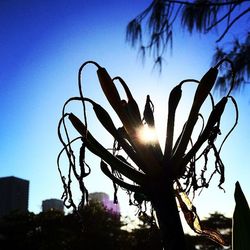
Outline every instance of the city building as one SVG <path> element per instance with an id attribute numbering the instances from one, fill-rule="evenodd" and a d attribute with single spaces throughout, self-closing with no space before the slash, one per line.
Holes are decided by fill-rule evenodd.
<path id="1" fill-rule="evenodd" d="M 1 217 L 15 211 L 18 212 L 26 212 L 28 211 L 29 191 L 29 181 L 12 176 L 8 176 L 10 177 L 1 177 L 0 180 L 0 200 L 1 198 L 0 207 L 0 217 Z"/>
<path id="2" fill-rule="evenodd" d="M 94 192 L 89 194 L 89 198 L 90 202 L 92 200 L 99 202 L 101 202 L 104 206 L 105 207 L 110 211 L 116 214 L 120 214 L 120 209 L 119 204 L 115 204 L 112 200 L 109 199 L 109 195 L 103 192 Z"/>
<path id="3" fill-rule="evenodd" d="M 64 205 L 62 200 L 56 199 L 49 199 L 42 201 L 42 210 L 43 212 L 52 211 L 59 211 L 64 212 Z"/>

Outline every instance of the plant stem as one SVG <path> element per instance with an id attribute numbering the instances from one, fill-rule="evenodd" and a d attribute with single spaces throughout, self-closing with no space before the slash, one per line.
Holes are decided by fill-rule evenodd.
<path id="1" fill-rule="evenodd" d="M 163 185 L 157 184 L 158 188 L 153 191 L 151 201 L 156 213 L 157 218 L 159 225 L 161 233 L 163 246 L 164 250 L 174 250 L 178 249 L 185 250 L 186 248 L 184 234 L 182 226 L 176 201 L 172 184 L 166 185 L 165 181 Z"/>

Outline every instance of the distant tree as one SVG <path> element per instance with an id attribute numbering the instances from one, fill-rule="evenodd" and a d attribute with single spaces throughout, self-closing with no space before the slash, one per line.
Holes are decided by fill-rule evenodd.
<path id="1" fill-rule="evenodd" d="M 90 202 L 89 206 L 84 206 L 82 210 L 79 211 L 81 220 L 78 224 L 78 246 L 84 246 L 84 249 L 96 250 L 101 249 L 122 249 L 121 238 L 122 240 L 122 233 L 121 228 L 123 224 L 120 219 L 120 215 L 106 209 L 101 203 L 95 202 Z"/>
<path id="2" fill-rule="evenodd" d="M 226 45 L 221 43 L 232 29 L 234 25 L 245 17 L 250 14 L 249 0 L 183 0 L 178 1 L 174 0 L 153 0 L 150 5 L 130 22 L 127 27 L 126 38 L 129 43 L 134 47 L 139 46 L 139 51 L 144 59 L 146 52 L 153 56 L 155 63 L 161 71 L 164 54 L 168 48 L 172 49 L 174 36 L 176 29 L 180 26 L 191 34 L 195 31 L 206 35 L 214 31 L 219 31 L 218 39 L 212 63 L 214 64 L 226 56 L 233 61 L 237 75 L 236 74 L 235 88 L 242 87 L 250 78 L 250 44 L 249 19 L 244 24 L 240 31 L 242 33 L 234 34 L 233 40 L 228 39 Z M 231 83 L 230 81 L 232 73 L 224 69 L 222 76 L 217 80 L 217 89 L 224 92 L 230 87 Z"/>
<path id="3" fill-rule="evenodd" d="M 3 250 L 17 249 L 34 250 L 60 250 L 64 249 L 71 250 L 78 250 L 82 249 L 86 250 L 115 249 L 128 250 L 129 248 L 123 248 L 123 242 L 127 242 L 127 234 L 121 230 L 122 223 L 119 215 L 112 213 L 104 208 L 100 203 L 95 203 L 91 202 L 88 206 L 83 207 L 79 214 L 71 213 L 67 215 L 57 211 L 51 211 L 45 212 L 35 215 L 34 213 L 18 214 L 12 214 L 1 219 L 0 222 L 0 249 Z M 83 226 L 82 220 L 84 220 L 84 224 Z"/>
<path id="4" fill-rule="evenodd" d="M 162 246 L 160 243 L 161 236 L 159 227 L 156 224 L 154 218 L 150 216 L 145 213 L 141 213 L 138 217 L 140 221 L 138 228 L 134 228 L 130 234 L 129 235 L 133 243 L 131 244 L 130 249 L 131 250 L 152 250 L 150 249 L 158 250 L 162 250 Z M 186 236 L 185 234 L 186 244 L 186 249 L 189 250 L 195 250 L 195 246 L 196 242 L 195 237 L 187 234 Z M 202 238 L 201 241 L 206 239 Z"/>
<path id="5" fill-rule="evenodd" d="M 140 216 L 138 217 L 140 221 L 139 227 L 132 230 L 130 236 L 132 240 L 133 244 L 131 246 L 131 250 L 149 250 L 153 249 L 156 250 L 161 250 L 162 248 L 160 231 L 159 229 L 152 218 L 145 213 L 140 213 Z"/>
<path id="6" fill-rule="evenodd" d="M 14 249 L 31 249 L 29 246 L 29 233 L 36 227 L 35 224 L 35 219 L 36 215 L 33 213 L 12 213 L 0 219 L 0 245 L 1 250 Z"/>

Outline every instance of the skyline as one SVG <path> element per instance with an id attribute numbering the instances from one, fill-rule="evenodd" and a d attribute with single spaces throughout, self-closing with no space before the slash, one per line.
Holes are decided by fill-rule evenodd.
<path id="1" fill-rule="evenodd" d="M 127 23 L 141 11 L 150 1 L 135 4 L 131 1 L 107 1 L 105 6 L 99 1 L 74 1 L 74 5 L 70 5 L 68 1 L 54 1 L 52 5 L 49 1 L 23 1 L 12 0 L 0 3 L 0 18 L 2 25 L 0 31 L 4 37 L 0 47 L 1 57 L 0 92 L 0 109 L 2 116 L 0 123 L 0 177 L 13 175 L 17 177 L 30 180 L 30 195 L 31 203 L 29 209 L 35 212 L 39 211 L 38 202 L 50 198 L 60 198 L 63 191 L 56 165 L 56 159 L 61 147 L 57 135 L 57 124 L 60 118 L 63 104 L 69 97 L 78 95 L 77 82 L 77 72 L 81 64 L 88 60 L 94 60 L 107 69 L 112 76 L 121 75 L 126 81 L 133 92 L 142 112 L 147 94 L 149 94 L 154 104 L 158 129 L 164 138 L 168 95 L 173 86 L 182 80 L 188 78 L 200 79 L 209 68 L 216 35 L 204 37 L 195 34 L 191 37 L 180 32 L 175 38 L 172 56 L 166 55 L 167 64 L 164 68 L 161 75 L 152 70 L 152 61 L 148 58 L 143 66 L 137 55 L 137 51 L 131 48 L 125 41 L 125 31 Z M 239 106 L 239 124 L 226 143 L 222 152 L 222 157 L 226 170 L 225 194 L 217 188 L 218 178 L 212 181 L 210 190 L 204 190 L 200 197 L 197 197 L 194 204 L 204 217 L 210 211 L 217 211 L 232 215 L 234 207 L 233 193 L 235 181 L 239 181 L 248 201 L 250 200 L 249 169 L 249 150 L 250 146 L 249 119 L 249 97 L 250 89 L 247 85 L 243 91 L 234 93 Z M 112 184 L 99 170 L 99 158 L 88 155 L 88 162 L 92 167 L 92 174 L 86 178 L 86 185 L 90 192 L 104 191 L 112 197 L 113 190 Z M 83 73 L 83 87 L 86 96 L 90 97 L 110 110 L 99 86 L 94 68 L 89 65 Z M 112 142 L 105 133 L 99 133 L 99 128 L 96 124 L 97 138 L 105 139 L 110 146 Z M 123 214 L 130 214 L 134 209 L 125 204 L 121 204 L 121 210 Z M 128 202 L 127 194 L 118 195 L 118 200 Z M 232 122 L 229 118 L 234 115 L 227 111 L 225 124 Z M 185 46 L 182 44 L 185 36 Z M 189 98 L 185 93 L 187 103 Z"/>
<path id="2" fill-rule="evenodd" d="M 20 212 L 33 212 L 28 210 L 29 204 L 29 192 L 30 194 L 29 185 L 30 181 L 28 180 L 19 178 L 15 176 L 5 176 L 0 178 L 0 182 L 1 186 L 0 189 L 2 197 L 2 202 L 7 202 L 8 205 L 1 207 L 1 217 L 4 210 L 4 216 L 14 211 Z M 119 204 L 115 204 L 110 198 L 109 195 L 103 192 L 94 192 L 89 194 L 89 201 L 93 200 L 103 203 L 104 207 L 116 213 L 120 213 Z M 41 201 L 41 211 L 38 212 L 44 212 L 49 210 L 53 208 L 63 212 L 65 207 L 62 199 L 56 199 L 52 197 L 48 199 Z M 18 192 L 17 188 L 22 188 L 21 196 Z M 20 211 L 17 207 L 19 207 L 22 209 Z M 6 197 L 9 195 L 10 193 L 10 197 Z"/>

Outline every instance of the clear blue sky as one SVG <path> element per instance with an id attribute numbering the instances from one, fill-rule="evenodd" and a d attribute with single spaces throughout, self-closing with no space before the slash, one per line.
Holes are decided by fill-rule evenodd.
<path id="1" fill-rule="evenodd" d="M 128 22 L 147 6 L 150 1 L 114 0 L 105 1 L 97 0 L 77 0 L 73 1 L 61 0 L 22 0 L 0 1 L 0 32 L 1 36 L 0 45 L 0 109 L 1 113 L 0 126 L 0 177 L 13 175 L 30 181 L 29 211 L 40 212 L 42 200 L 52 198 L 60 198 L 63 191 L 56 165 L 57 155 L 61 148 L 57 135 L 57 125 L 60 118 L 62 106 L 65 100 L 72 96 L 78 96 L 77 81 L 77 72 L 80 65 L 87 60 L 94 60 L 106 68 L 112 76 L 121 75 L 130 86 L 141 108 L 143 108 L 146 95 L 150 94 L 155 106 L 160 137 L 165 131 L 168 94 L 173 86 L 183 79 L 190 78 L 200 79 L 210 66 L 212 52 L 215 45 L 216 36 L 205 37 L 197 35 L 191 37 L 187 36 L 180 30 L 174 40 L 173 56 L 166 55 L 167 65 L 160 77 L 156 72 L 152 72 L 152 62 L 148 59 L 144 67 L 137 56 L 137 51 L 132 49 L 125 41 L 125 30 Z M 245 88 L 242 92 L 235 95 L 239 105 L 240 114 L 239 125 L 227 142 L 222 152 L 222 158 L 226 167 L 226 182 L 224 186 L 226 194 L 217 188 L 218 177 L 213 180 L 211 190 L 206 190 L 193 202 L 202 216 L 206 216 L 209 212 L 218 211 L 231 215 L 234 208 L 233 192 L 235 183 L 238 179 L 249 201 L 250 199 L 249 171 L 250 153 L 250 133 L 249 88 Z M 99 170 L 99 159 L 88 155 L 88 162 L 92 167 L 92 174 L 87 178 L 86 183 L 90 192 L 99 191 L 105 191 L 112 197 L 112 184 Z M 107 104 L 99 87 L 94 67 L 88 66 L 84 75 L 84 88 L 85 94 L 108 108 Z M 107 134 L 100 133 L 99 127 L 94 122 L 92 133 L 98 138 L 105 140 L 105 143 L 112 145 L 112 140 L 109 141 Z M 121 194 L 121 208 L 124 214 L 131 214 L 127 205 L 128 201 L 125 195 Z M 224 117 L 225 125 L 232 123 L 234 114 L 230 109 Z M 185 109 L 179 112 L 184 113 Z"/>

